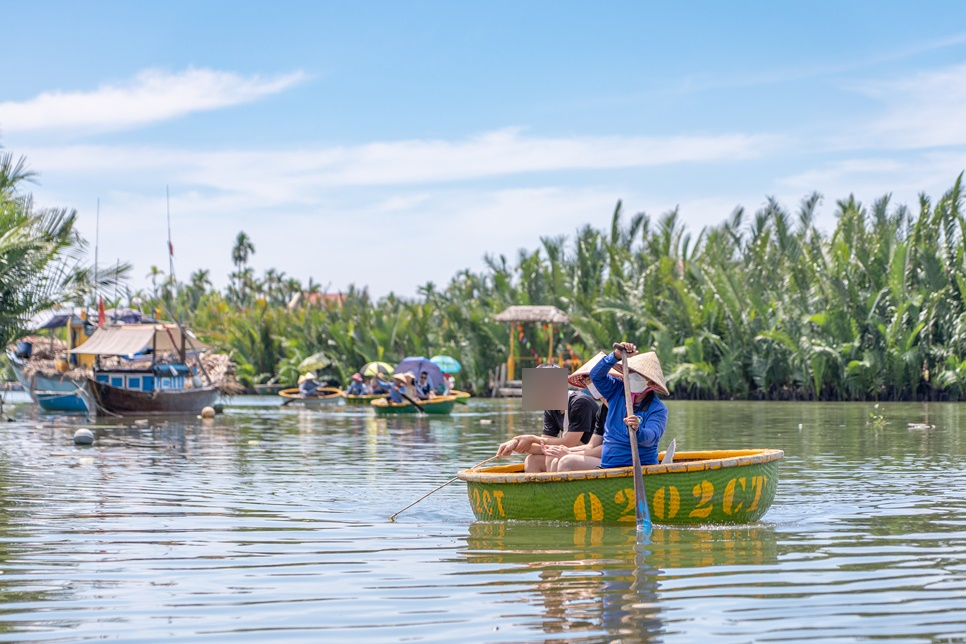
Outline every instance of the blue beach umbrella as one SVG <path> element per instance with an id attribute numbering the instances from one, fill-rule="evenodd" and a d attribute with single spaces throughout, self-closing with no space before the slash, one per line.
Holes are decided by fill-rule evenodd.
<path id="1" fill-rule="evenodd" d="M 457 360 L 450 356 L 446 355 L 438 355 L 431 358 L 430 361 L 439 367 L 442 372 L 455 374 L 461 370 L 461 365 Z"/>

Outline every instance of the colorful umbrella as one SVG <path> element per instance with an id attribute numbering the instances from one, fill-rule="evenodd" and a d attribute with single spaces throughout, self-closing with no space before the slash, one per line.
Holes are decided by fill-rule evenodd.
<path id="1" fill-rule="evenodd" d="M 390 375 L 394 373 L 393 366 L 387 363 L 375 361 L 365 364 L 359 371 L 360 374 L 365 377 L 373 377 L 381 374 L 386 375 Z"/>
<path id="2" fill-rule="evenodd" d="M 310 371 L 314 371 L 324 369 L 332 364 L 332 360 L 326 356 L 321 351 L 306 358 L 300 362 L 297 368 L 300 374 L 304 374 Z"/>
<path id="3" fill-rule="evenodd" d="M 446 355 L 438 355 L 431 358 L 430 361 L 435 364 L 445 373 L 449 373 L 453 374 L 458 373 L 461 369 L 461 365 L 457 360 L 450 356 Z"/>

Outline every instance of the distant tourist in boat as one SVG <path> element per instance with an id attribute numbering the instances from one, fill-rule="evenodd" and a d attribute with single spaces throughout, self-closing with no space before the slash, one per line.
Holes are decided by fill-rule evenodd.
<path id="1" fill-rule="evenodd" d="M 568 394 L 568 407 L 567 412 L 569 423 L 568 430 L 561 435 L 564 422 L 564 410 L 548 410 L 544 412 L 544 423 L 542 436 L 526 434 L 517 436 L 501 444 L 497 452 L 497 456 L 505 456 L 514 453 L 528 454 L 525 461 L 525 471 L 529 473 L 547 472 L 555 457 L 548 454 L 545 450 L 548 446 L 561 445 L 569 448 L 588 443 L 593 435 L 593 424 L 597 406 L 592 398 L 572 390 Z M 550 368 L 561 368 L 556 365 L 546 364 Z"/>
<path id="2" fill-rule="evenodd" d="M 444 376 L 446 388 L 446 394 L 448 394 L 456 387 L 455 378 L 452 373 L 445 373 Z"/>
<path id="3" fill-rule="evenodd" d="M 417 396 L 421 400 L 426 400 L 437 395 L 429 381 L 427 372 L 424 371 L 420 373 L 419 380 L 415 387 Z"/>
<path id="4" fill-rule="evenodd" d="M 304 376 L 303 380 L 299 385 L 299 395 L 304 398 L 309 397 L 318 397 L 318 385 L 315 374 L 310 372 Z"/>
<path id="5" fill-rule="evenodd" d="M 354 373 L 351 378 L 352 381 L 346 391 L 346 395 L 360 396 L 367 395 L 371 392 L 369 386 L 365 383 L 361 373 Z"/>
<path id="6" fill-rule="evenodd" d="M 381 380 L 378 375 L 370 379 L 369 385 L 371 393 L 374 394 L 381 395 L 388 394 L 392 385 L 388 382 Z"/>
<path id="7" fill-rule="evenodd" d="M 656 394 L 668 395 L 659 359 L 654 352 L 638 354 L 635 344 L 624 342 L 603 358 L 591 370 L 591 381 L 608 404 L 600 467 L 605 468 L 625 467 L 632 465 L 629 430 L 636 432 L 641 465 L 657 464 L 658 445 L 667 425 L 668 409 Z M 630 382 L 634 414 L 627 417 L 623 380 L 607 373 L 621 361 L 623 351 L 627 352 L 629 374 L 623 374 Z"/>
<path id="8" fill-rule="evenodd" d="M 405 372 L 392 375 L 393 382 L 388 395 L 391 402 L 398 403 L 410 402 L 409 398 L 415 401 L 418 397 L 416 391 L 414 375 L 410 372 Z"/>

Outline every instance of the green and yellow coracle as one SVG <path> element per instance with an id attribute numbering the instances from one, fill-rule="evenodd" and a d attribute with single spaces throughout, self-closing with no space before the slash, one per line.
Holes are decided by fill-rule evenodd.
<path id="1" fill-rule="evenodd" d="M 385 398 L 378 398 L 370 402 L 370 406 L 375 410 L 377 415 L 408 414 L 414 414 L 419 413 L 415 406 L 411 402 L 393 403 Z M 430 414 L 447 415 L 451 413 L 455 405 L 456 400 L 456 396 L 438 396 L 428 400 L 420 401 L 420 406 L 425 413 Z"/>
<path id="2" fill-rule="evenodd" d="M 369 406 L 372 401 L 380 398 L 384 398 L 386 394 L 374 394 L 356 395 L 344 394 L 346 405 L 351 406 Z"/>
<path id="3" fill-rule="evenodd" d="M 784 454 L 782 450 L 767 449 L 676 452 L 673 464 L 647 466 L 642 469 L 652 520 L 657 524 L 676 525 L 738 524 L 754 522 L 763 516 L 773 501 L 778 486 L 778 461 Z M 458 478 L 466 482 L 471 507 L 478 520 L 531 520 L 577 522 L 635 522 L 635 497 L 631 467 L 560 473 L 524 473 L 522 464 L 459 471 Z"/>

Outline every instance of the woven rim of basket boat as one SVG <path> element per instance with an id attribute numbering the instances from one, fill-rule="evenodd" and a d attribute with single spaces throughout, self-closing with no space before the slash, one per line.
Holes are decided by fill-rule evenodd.
<path id="1" fill-rule="evenodd" d="M 659 464 L 642 467 L 643 475 L 698 472 L 726 468 L 760 464 L 781 459 L 784 455 L 783 450 L 771 449 L 749 449 L 747 450 L 718 450 L 679 452 L 675 455 L 680 461 L 665 465 Z M 522 464 L 509 465 L 459 471 L 457 475 L 459 479 L 469 482 L 484 483 L 556 482 L 631 477 L 633 467 L 628 467 L 557 473 L 521 473 Z"/>
<path id="2" fill-rule="evenodd" d="M 406 407 L 413 406 L 411 402 L 394 403 L 383 397 L 371 401 L 370 404 L 379 407 Z M 420 401 L 419 405 L 424 407 L 456 400 L 457 396 L 437 396 L 429 400 Z"/>
<path id="3" fill-rule="evenodd" d="M 317 392 L 324 392 L 324 395 L 316 395 L 303 398 L 298 392 L 298 388 L 291 388 L 280 391 L 277 395 L 287 398 L 311 402 L 332 399 L 340 398 L 344 396 L 343 391 L 335 387 L 318 387 Z"/>

